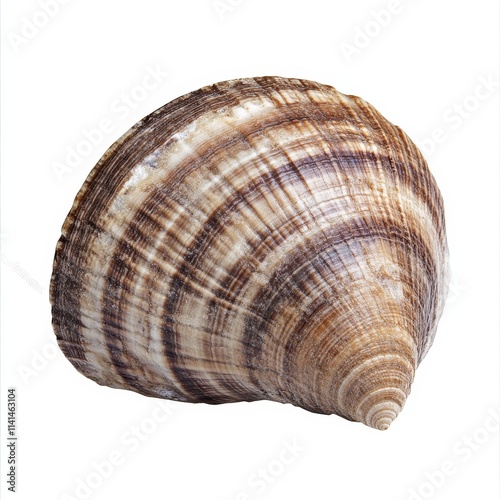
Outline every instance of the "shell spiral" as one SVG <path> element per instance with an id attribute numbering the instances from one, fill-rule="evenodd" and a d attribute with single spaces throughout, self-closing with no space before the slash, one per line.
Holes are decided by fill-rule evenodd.
<path id="1" fill-rule="evenodd" d="M 448 267 L 443 205 L 440 192 L 420 152 L 403 131 L 389 122 L 364 100 L 311 81 L 271 77 L 227 81 L 206 87 L 174 100 L 141 120 L 108 150 L 85 181 L 64 224 L 55 257 L 50 290 L 54 330 L 63 353 L 79 371 L 99 384 L 136 391 L 144 395 L 192 402 L 219 403 L 264 399 L 293 404 L 316 413 L 334 414 L 386 430 L 405 404 L 416 368 L 431 346 L 447 293 Z"/>

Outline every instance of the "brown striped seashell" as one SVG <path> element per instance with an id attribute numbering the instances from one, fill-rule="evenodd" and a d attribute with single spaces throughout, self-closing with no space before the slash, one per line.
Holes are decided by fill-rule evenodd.
<path id="1" fill-rule="evenodd" d="M 66 220 L 56 250 L 51 286 L 53 324 L 61 350 L 79 371 L 99 384 L 136 391 L 145 395 L 183 401 L 213 403 L 266 400 L 290 403 L 317 413 L 334 414 L 386 430 L 405 404 L 416 368 L 430 348 L 444 304 L 448 281 L 447 251 L 442 198 L 420 152 L 401 129 L 391 124 L 364 100 L 311 81 L 273 77 L 231 80 L 206 87 L 174 100 L 141 120 L 109 149 L 85 181 Z"/>

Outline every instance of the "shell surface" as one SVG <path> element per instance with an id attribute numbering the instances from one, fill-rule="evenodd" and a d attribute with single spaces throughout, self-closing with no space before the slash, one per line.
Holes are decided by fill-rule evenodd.
<path id="1" fill-rule="evenodd" d="M 109 149 L 85 181 L 64 224 L 56 251 L 51 286 L 53 325 L 62 351 L 79 371 L 99 384 L 133 390 L 145 395 L 194 402 L 217 403 L 266 399 L 293 404 L 317 413 L 334 414 L 385 430 L 404 406 L 416 368 L 431 346 L 447 292 L 447 251 L 442 198 L 422 156 L 404 132 L 381 116 L 373 107 L 358 97 L 343 95 L 331 87 L 306 80 L 266 77 L 222 82 L 178 98 L 141 120 Z"/>

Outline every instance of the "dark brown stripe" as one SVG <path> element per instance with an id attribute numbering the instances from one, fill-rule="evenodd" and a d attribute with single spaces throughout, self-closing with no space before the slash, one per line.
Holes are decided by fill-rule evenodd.
<path id="1" fill-rule="evenodd" d="M 86 360 L 85 351 L 81 344 L 81 330 L 82 326 L 79 297 L 85 291 L 82 284 L 84 277 L 84 266 L 83 262 L 85 258 L 79 246 L 69 243 L 65 235 L 62 235 L 57 246 L 54 261 L 54 266 L 50 286 L 50 299 L 52 306 L 52 325 L 62 351 L 75 366 Z M 90 233 L 87 226 L 79 228 L 80 235 L 78 239 L 79 244 L 84 245 L 89 241 Z"/>
<path id="2" fill-rule="evenodd" d="M 289 174 L 298 168 L 309 179 L 316 169 L 318 163 L 323 166 L 331 160 L 327 157 L 321 157 L 314 160 L 308 158 L 303 160 L 303 164 L 288 164 L 275 171 L 268 172 L 235 193 L 211 217 L 203 227 L 202 231 L 194 238 L 195 243 L 187 251 L 183 262 L 180 266 L 171 288 L 171 294 L 174 298 L 167 303 L 166 308 L 167 316 L 175 316 L 179 303 L 180 297 L 189 292 L 188 280 L 196 281 L 196 269 L 202 266 L 204 255 L 218 236 L 227 226 L 226 214 L 238 211 L 240 205 L 251 206 L 252 196 L 264 196 L 265 192 L 259 192 L 265 185 L 268 193 L 281 184 L 280 177 L 290 180 Z M 262 342 L 259 338 L 259 331 L 268 335 L 269 326 L 272 322 L 269 316 L 274 309 L 273 305 L 269 304 L 268 297 L 263 296 L 259 302 L 270 305 L 267 311 L 253 309 L 244 343 L 249 346 L 249 357 L 257 360 L 251 365 L 258 367 L 258 353 Z M 215 292 L 216 298 L 233 302 L 252 275 L 248 271 L 249 267 L 240 261 L 236 268 L 228 270 L 227 278 Z M 269 241 L 259 249 L 255 248 L 251 250 L 251 259 L 260 263 L 265 256 L 262 250 L 271 251 L 284 240 L 281 236 L 268 227 L 265 233 L 259 234 L 257 240 Z M 175 370 L 181 384 L 187 383 L 192 390 L 194 389 L 192 377 L 189 371 L 177 364 Z M 336 240 L 328 240 L 327 245 L 334 245 L 352 236 L 349 229 Z M 422 258 L 423 253 L 429 254 L 423 242 L 419 241 L 417 245 Z M 401 228 L 393 226 L 398 238 L 402 239 Z M 404 233 L 405 253 L 411 244 Z M 282 228 L 285 234 L 300 227 Z M 166 329 L 165 335 L 169 336 L 176 333 L 171 329 Z M 304 251 L 307 255 L 307 249 L 302 249 L 297 257 L 304 257 Z M 261 324 L 255 321 L 255 316 L 263 318 Z M 170 359 L 174 357 L 174 352 L 167 353 Z M 384 236 L 391 236 L 391 228 L 388 234 L 383 232 Z M 274 284 L 271 284 L 269 289 L 274 291 Z M 215 299 L 211 304 L 216 307 Z M 374 237 L 378 236 L 375 228 Z M 171 364 L 176 365 L 174 358 Z M 199 387 L 199 391 L 207 389 Z M 358 236 L 363 237 L 363 232 Z M 197 281 L 201 285 L 203 281 Z M 365 232 L 370 228 L 366 227 Z"/>
<path id="3" fill-rule="evenodd" d="M 274 317 L 278 314 L 285 302 L 289 303 L 291 299 L 290 294 L 284 292 L 296 289 L 300 290 L 310 268 L 300 269 L 304 262 L 313 262 L 317 259 L 326 259 L 335 261 L 340 259 L 335 248 L 344 241 L 353 239 L 370 241 L 378 239 L 388 240 L 403 252 L 408 252 L 408 243 L 404 229 L 396 226 L 385 227 L 378 221 L 370 221 L 369 225 L 365 219 L 359 219 L 348 227 L 334 227 L 326 237 L 315 239 L 311 244 L 298 247 L 282 266 L 275 270 L 266 288 L 262 289 L 255 301 L 254 313 L 262 318 L 261 322 L 250 321 L 246 322 L 245 338 L 244 342 L 247 347 L 247 363 L 250 370 L 261 365 L 262 345 L 270 333 L 268 325 L 273 323 Z M 415 253 L 425 270 L 425 276 L 408 276 L 412 280 L 417 280 L 412 284 L 414 291 L 419 291 L 420 307 L 412 311 L 417 315 L 415 331 L 409 332 L 418 344 L 419 360 L 424 347 L 423 343 L 426 339 L 423 334 L 429 331 L 429 323 L 434 315 L 436 291 L 436 266 L 426 245 L 417 236 Z M 308 339 L 297 332 L 292 334 L 285 348 L 288 358 L 293 359 Z M 336 283 L 332 283 L 332 295 L 338 295 L 343 290 L 334 288 Z M 321 306 L 321 298 L 319 304 L 314 302 L 311 306 L 312 311 Z M 290 363 L 287 375 L 293 379 L 292 367 Z M 304 325 L 307 321 L 309 313 L 305 313 Z M 258 378 L 254 377 L 255 384 L 259 384 Z"/>
<path id="4" fill-rule="evenodd" d="M 251 143 L 263 134 L 272 135 L 273 131 L 305 119 L 329 145 L 329 150 L 324 152 L 330 161 L 330 165 L 335 165 L 339 170 L 332 173 L 343 174 L 342 179 L 346 185 L 352 180 L 353 169 L 359 173 L 359 179 L 363 176 L 367 169 L 377 173 L 377 160 L 391 182 L 398 182 L 410 189 L 413 194 L 429 208 L 434 222 L 438 228 L 442 226 L 442 216 L 439 210 L 443 205 L 436 185 L 428 169 L 422 160 L 418 169 L 413 167 L 411 163 L 405 163 L 390 149 L 385 141 L 383 134 L 373 129 L 371 139 L 382 150 L 386 150 L 385 154 L 376 155 L 372 152 L 348 150 L 347 141 L 366 140 L 360 132 L 358 138 L 350 134 L 338 134 L 335 130 L 335 123 L 342 123 L 345 114 L 337 102 L 323 105 L 320 113 L 316 104 L 309 102 L 299 102 L 284 108 L 277 108 L 268 115 L 250 123 L 238 125 L 236 130 L 229 131 L 217 139 L 217 148 L 212 141 L 197 150 L 195 161 L 191 157 L 179 164 L 165 181 L 162 189 L 166 195 L 175 196 L 177 188 L 195 171 L 202 166 L 211 170 L 216 168 L 217 156 L 222 152 L 230 150 L 236 146 L 252 148 Z M 302 137 L 299 142 L 303 147 L 309 142 L 315 145 L 315 138 Z M 280 149 L 279 154 L 287 155 L 286 151 Z"/>
<path id="5" fill-rule="evenodd" d="M 225 82 L 203 88 L 180 97 L 163 106 L 144 118 L 110 147 L 90 173 L 79 192 L 63 226 L 62 235 L 58 243 L 55 255 L 50 287 L 50 301 L 53 306 L 54 327 L 57 335 L 62 339 L 71 338 L 72 348 L 72 355 L 79 359 L 84 359 L 84 349 L 75 347 L 81 343 L 79 336 L 74 334 L 73 324 L 60 319 L 61 311 L 72 310 L 77 318 L 78 316 L 81 286 L 74 287 L 72 297 L 63 299 L 61 290 L 67 290 L 65 276 L 71 276 L 79 266 L 70 259 L 72 254 L 83 253 L 82 242 L 89 235 L 75 236 L 81 230 L 76 223 L 78 219 L 88 221 L 97 221 L 102 211 L 102 207 L 108 207 L 119 187 L 123 184 L 132 168 L 159 147 L 167 137 L 205 113 L 207 109 L 217 109 L 224 106 L 235 105 L 240 100 L 252 95 L 258 95 L 278 86 L 281 90 L 300 86 L 305 90 L 318 88 L 318 84 L 313 82 L 266 77 L 241 81 Z M 93 186 L 106 186 L 105 190 Z"/>

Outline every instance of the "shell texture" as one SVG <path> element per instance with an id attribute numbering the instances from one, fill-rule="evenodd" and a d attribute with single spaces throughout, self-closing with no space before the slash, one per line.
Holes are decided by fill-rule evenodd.
<path id="1" fill-rule="evenodd" d="M 362 98 L 341 94 L 332 87 L 305 80 L 270 77 L 225 81 L 196 91 L 172 101 L 137 123 L 108 150 L 84 183 L 65 222 L 56 251 L 51 286 L 53 324 L 61 350 L 81 373 L 100 384 L 135 391 L 145 395 L 182 401 L 212 403 L 267 400 L 293 404 L 316 413 L 335 414 L 384 431 L 406 403 L 415 370 L 431 346 L 447 292 L 447 252 L 442 197 L 421 153 L 403 131 L 389 122 Z"/>

